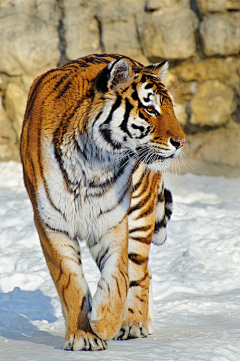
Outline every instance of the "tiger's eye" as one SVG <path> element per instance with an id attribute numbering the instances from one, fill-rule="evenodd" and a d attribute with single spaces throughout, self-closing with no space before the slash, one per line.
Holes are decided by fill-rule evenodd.
<path id="1" fill-rule="evenodd" d="M 156 110 L 152 107 L 147 107 L 146 110 L 148 113 L 156 115 Z"/>

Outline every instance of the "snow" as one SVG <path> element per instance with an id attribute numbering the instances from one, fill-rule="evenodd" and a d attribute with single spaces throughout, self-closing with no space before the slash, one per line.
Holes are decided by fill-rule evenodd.
<path id="1" fill-rule="evenodd" d="M 64 331 L 64 322 L 58 297 L 43 256 L 33 221 L 31 205 L 22 182 L 22 172 L 20 163 L 0 163 L 0 350 L 0 360 L 8 361 L 45 360 L 91 360 L 182 361 L 240 361 L 240 179 L 227 179 L 223 177 L 210 177 L 187 174 L 181 175 L 165 174 L 165 185 L 172 191 L 174 199 L 174 215 L 168 227 L 168 238 L 166 243 L 160 247 L 152 246 L 150 260 L 153 276 L 153 295 L 155 322 L 155 333 L 148 338 L 123 341 L 109 341 L 107 351 L 93 352 L 68 352 L 62 350 Z M 81 244 L 85 274 L 90 286 L 91 292 L 95 291 L 99 273 L 84 243 Z"/>

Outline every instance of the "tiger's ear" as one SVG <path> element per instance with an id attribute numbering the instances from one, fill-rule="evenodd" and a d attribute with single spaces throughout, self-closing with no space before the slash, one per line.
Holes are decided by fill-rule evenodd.
<path id="1" fill-rule="evenodd" d="M 111 90 L 115 90 L 120 87 L 122 86 L 126 86 L 129 84 L 133 77 L 133 73 L 132 66 L 130 59 L 126 58 L 122 58 L 110 63 L 107 67 L 109 71 L 109 76 L 108 85 Z"/>
<path id="2" fill-rule="evenodd" d="M 148 66 L 146 66 L 146 68 L 155 74 L 160 78 L 162 79 L 163 78 L 167 75 L 168 69 L 169 68 L 168 61 L 166 60 L 160 63 L 155 64 Z"/>

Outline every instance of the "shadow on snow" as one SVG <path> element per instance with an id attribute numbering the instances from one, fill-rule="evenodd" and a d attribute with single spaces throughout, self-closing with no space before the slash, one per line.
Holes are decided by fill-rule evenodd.
<path id="1" fill-rule="evenodd" d="M 56 336 L 46 331 L 39 330 L 31 321 L 40 321 L 45 320 L 46 324 L 57 321 L 57 319 L 54 315 L 54 309 L 51 303 L 51 298 L 43 294 L 40 290 L 30 291 L 26 291 L 15 288 L 12 292 L 6 293 L 0 293 L 0 336 L 14 340 L 21 340 L 33 342 L 39 344 L 51 345 L 58 349 L 62 349 L 63 343 L 63 337 Z"/>

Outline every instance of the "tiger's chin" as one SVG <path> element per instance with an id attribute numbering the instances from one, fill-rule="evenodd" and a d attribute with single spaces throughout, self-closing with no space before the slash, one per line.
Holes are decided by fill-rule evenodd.
<path id="1" fill-rule="evenodd" d="M 164 159 L 166 160 L 161 160 L 155 161 L 151 163 L 145 163 L 148 168 L 154 171 L 158 172 L 167 171 L 170 166 L 171 162 L 171 159 L 169 158 Z"/>

